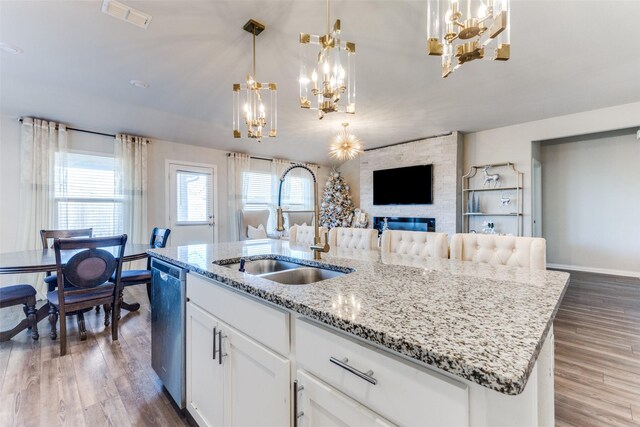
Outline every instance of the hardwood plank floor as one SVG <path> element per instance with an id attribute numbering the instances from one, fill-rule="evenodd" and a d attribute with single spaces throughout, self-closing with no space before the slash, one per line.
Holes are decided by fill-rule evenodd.
<path id="1" fill-rule="evenodd" d="M 69 350 L 66 356 L 60 358 L 58 341 L 51 341 L 48 336 L 49 327 L 46 320 L 40 323 L 41 340 L 33 343 L 26 331 L 0 345 L 0 426 L 70 425 L 75 426 L 187 426 L 186 422 L 173 408 L 150 364 L 150 312 L 144 286 L 126 289 L 126 300 L 139 302 L 143 305 L 137 313 L 123 312 L 119 341 L 112 343 L 109 330 L 103 327 L 103 314 L 86 313 L 88 337 L 85 342 L 79 341 L 75 321 L 69 320 Z M 640 426 L 640 279 L 572 272 L 570 284 L 555 321 L 556 427 Z M 0 315 L 1 328 L 17 323 L 23 314 L 20 308 L 1 310 Z"/>
<path id="2" fill-rule="evenodd" d="M 555 339 L 555 390 L 556 426 L 587 426 L 601 427 L 608 426 L 640 426 L 640 317 L 640 279 L 578 272 L 571 272 L 571 281 L 554 323 Z"/>
<path id="3" fill-rule="evenodd" d="M 86 313 L 87 341 L 80 342 L 74 317 L 68 319 L 68 350 L 65 356 L 59 357 L 59 342 L 49 339 L 49 324 L 47 318 L 39 323 L 40 340 L 34 343 L 27 332 L 22 332 L 8 342 L 0 343 L 0 426 L 54 426 L 58 425 L 77 426 L 188 426 L 186 422 L 172 406 L 151 366 L 150 354 L 150 312 L 145 286 L 134 286 L 125 290 L 125 300 L 141 302 L 141 309 L 132 313 L 123 310 L 119 338 L 115 343 L 111 341 L 110 328 L 105 329 L 103 322 L 103 311 Z M 0 329 L 7 329 L 17 323 L 24 315 L 20 306 L 0 310 Z"/>

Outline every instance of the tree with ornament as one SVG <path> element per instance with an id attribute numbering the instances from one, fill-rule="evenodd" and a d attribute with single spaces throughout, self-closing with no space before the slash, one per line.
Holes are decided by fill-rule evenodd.
<path id="1" fill-rule="evenodd" d="M 339 172 L 334 169 L 330 174 L 326 183 L 319 214 L 320 220 L 320 225 L 328 228 L 343 227 L 348 227 L 352 224 L 354 207 L 351 198 L 349 186 L 341 176 Z"/>

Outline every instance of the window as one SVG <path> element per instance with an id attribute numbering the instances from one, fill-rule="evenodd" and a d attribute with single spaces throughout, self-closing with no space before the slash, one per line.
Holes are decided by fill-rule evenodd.
<path id="1" fill-rule="evenodd" d="M 272 204 L 272 177 L 270 173 L 258 172 L 245 172 L 243 175 L 243 185 L 244 193 L 243 197 L 244 203 L 244 208 L 248 210 L 259 210 L 270 209 Z"/>
<path id="2" fill-rule="evenodd" d="M 211 184 L 211 175 L 206 173 L 201 173 L 190 171 L 183 171 L 177 170 L 176 175 L 177 190 L 176 195 L 177 209 L 176 216 L 178 224 L 201 224 L 208 223 L 208 210 L 210 194 L 209 188 Z"/>
<path id="3" fill-rule="evenodd" d="M 118 189 L 114 157 L 74 153 L 56 153 L 55 178 L 55 201 L 57 228 L 64 229 L 93 228 L 93 235 L 99 237 L 119 234 L 123 234 L 123 197 Z"/>

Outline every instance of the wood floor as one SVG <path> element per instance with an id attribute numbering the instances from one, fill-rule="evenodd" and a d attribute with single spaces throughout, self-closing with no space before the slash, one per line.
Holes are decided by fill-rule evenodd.
<path id="1" fill-rule="evenodd" d="M 123 312 L 119 341 L 114 343 L 102 324 L 102 313 L 97 317 L 94 312 L 86 316 L 88 340 L 79 342 L 75 322 L 68 321 L 71 328 L 68 354 L 60 358 L 58 342 L 48 339 L 48 322 L 40 322 L 41 340 L 34 343 L 25 332 L 0 345 L 0 426 L 68 425 L 73 426 L 180 426 L 187 425 L 171 405 L 150 365 L 150 313 L 144 286 L 127 289 L 126 301 L 138 301 L 143 305 L 137 313 Z M 571 283 L 559 311 L 555 324 L 556 426 L 640 426 L 640 280 L 583 273 L 572 273 Z M 21 309 L 3 309 L 0 315 L 0 330 L 16 323 L 23 315 Z"/>
<path id="2" fill-rule="evenodd" d="M 556 426 L 640 426 L 640 279 L 572 272 L 571 282 L 554 323 L 555 335 L 555 396 Z"/>
<path id="3" fill-rule="evenodd" d="M 142 307 L 135 313 L 122 312 L 119 340 L 112 343 L 110 332 L 103 325 L 103 311 L 97 316 L 94 311 L 85 315 L 88 340 L 80 342 L 74 317 L 68 320 L 68 354 L 60 358 L 58 341 L 50 340 L 48 320 L 39 322 L 40 340 L 34 343 L 26 332 L 21 333 L 8 342 L 0 343 L 0 426 L 53 426 L 57 425 L 97 427 L 102 426 L 187 426 L 170 404 L 155 373 L 151 368 L 150 325 L 150 312 L 145 286 L 134 286 L 125 290 L 125 300 L 141 302 Z M 12 326 L 23 316 L 20 308 L 11 307 L 0 312 L 0 330 Z"/>

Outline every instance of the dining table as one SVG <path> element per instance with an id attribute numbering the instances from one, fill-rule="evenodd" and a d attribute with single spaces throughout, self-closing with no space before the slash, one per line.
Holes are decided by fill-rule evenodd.
<path id="1" fill-rule="evenodd" d="M 56 268 L 55 250 L 53 248 L 0 253 L 0 274 L 21 274 L 51 272 L 55 272 Z M 137 261 L 148 257 L 147 252 L 150 248 L 149 244 L 131 244 L 127 243 L 125 249 L 123 258 L 124 262 Z M 47 316 L 49 312 L 49 304 L 48 302 L 38 309 L 36 317 L 38 322 Z M 70 251 L 61 251 L 61 261 L 64 265 L 71 257 L 82 249 Z M 123 302 L 121 307 L 131 312 L 140 309 L 140 303 L 129 303 Z M 101 248 L 110 252 L 116 257 L 120 251 L 118 247 Z M 81 337 L 86 334 L 81 332 Z"/>

